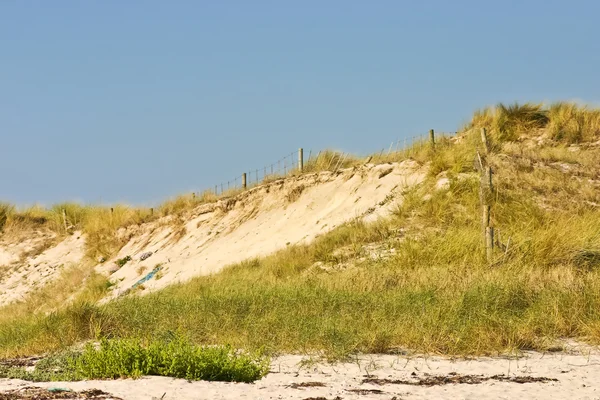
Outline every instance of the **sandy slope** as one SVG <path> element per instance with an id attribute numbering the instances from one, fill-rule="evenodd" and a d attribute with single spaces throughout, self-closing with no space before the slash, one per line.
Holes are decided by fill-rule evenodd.
<path id="1" fill-rule="evenodd" d="M 254 188 L 234 197 L 199 206 L 181 219 L 166 217 L 154 222 L 128 228 L 119 233 L 129 240 L 116 257 L 97 266 L 95 270 L 108 276 L 115 285 L 107 300 L 117 297 L 129 291 L 133 285 L 159 266 L 160 272 L 143 284 L 143 293 L 154 291 L 176 282 L 182 282 L 197 276 L 218 272 L 225 266 L 251 258 L 268 255 L 291 244 L 308 243 L 316 237 L 354 218 L 373 220 L 388 213 L 400 198 L 402 191 L 424 180 L 428 167 L 410 160 L 399 163 L 378 165 L 369 164 L 332 172 L 312 173 L 280 180 Z M 31 232 L 25 239 L 0 238 L 0 306 L 23 298 L 33 290 L 59 277 L 63 269 L 83 262 L 86 236 L 77 231 L 59 243 L 49 233 Z M 115 264 L 115 260 L 129 256 L 133 259 L 120 269 Z M 140 256 L 145 253 L 152 253 L 149 258 L 140 261 Z"/>
<path id="2" fill-rule="evenodd" d="M 193 277 L 217 272 L 227 265 L 255 257 L 267 255 L 290 244 L 305 243 L 353 218 L 373 219 L 387 213 L 401 191 L 422 181 L 428 169 L 413 161 L 406 161 L 399 164 L 369 165 L 332 172 L 309 174 L 274 182 L 248 191 L 234 198 L 198 207 L 179 227 L 162 221 L 132 233 L 132 238 L 114 259 L 130 256 L 134 259 L 115 272 L 113 259 L 98 267 L 101 272 L 111 274 L 111 279 L 116 285 L 111 297 L 115 297 L 124 293 L 159 264 L 162 269 L 158 275 L 144 283 L 144 292 L 156 290 L 175 282 L 185 281 Z M 150 258 L 141 261 L 140 256 L 148 251 L 153 253 Z"/>
<path id="3" fill-rule="evenodd" d="M 382 355 L 361 356 L 352 362 L 333 365 L 302 363 L 303 356 L 286 356 L 273 360 L 270 373 L 263 379 L 253 384 L 244 384 L 213 382 L 188 382 L 184 380 L 161 377 L 148 377 L 138 380 L 94 381 L 66 383 L 45 383 L 33 385 L 44 387 L 66 387 L 79 391 L 93 388 L 100 389 L 125 400 L 148 400 L 164 396 L 164 400 L 209 399 L 304 399 L 321 397 L 328 399 L 437 399 L 600 399 L 600 352 L 586 349 L 582 352 L 544 354 L 530 353 L 521 358 L 482 358 L 471 360 L 453 360 L 436 357 L 431 358 Z M 396 383 L 364 383 L 365 379 L 383 379 L 417 382 L 421 379 L 443 377 L 457 381 L 467 381 L 470 375 L 471 380 L 484 379 L 481 383 L 452 383 L 424 386 Z M 21 381 L 0 379 L 0 392 L 31 384 Z M 545 382 L 521 383 L 500 380 L 514 377 L 539 378 L 550 378 Z M 316 382 L 323 385 L 318 387 L 301 387 Z"/>
<path id="4" fill-rule="evenodd" d="M 51 245 L 55 239 L 47 233 L 33 232 L 27 239 L 19 240 L 3 240 L 0 244 L 0 305 L 23 299 L 31 291 L 42 286 L 50 281 L 59 277 L 61 270 L 80 263 L 83 258 L 85 242 L 80 232 L 76 232 L 55 245 Z"/>

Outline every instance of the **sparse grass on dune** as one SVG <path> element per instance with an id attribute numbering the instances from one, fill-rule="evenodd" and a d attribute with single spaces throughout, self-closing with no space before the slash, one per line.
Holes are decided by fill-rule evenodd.
<path id="1" fill-rule="evenodd" d="M 492 136 L 500 142 L 517 140 L 522 135 L 530 136 L 538 130 L 544 129 L 553 140 L 567 144 L 596 141 L 600 139 L 600 109 L 591 108 L 573 103 L 563 102 L 559 102 L 548 105 L 527 103 L 508 105 L 500 104 L 495 107 L 490 107 L 476 111 L 467 128 L 478 128 L 485 127 L 489 129 Z"/>
<path id="2" fill-rule="evenodd" d="M 12 320 L 25 318 L 31 315 L 47 313 L 61 308 L 67 303 L 88 303 L 93 304 L 102 298 L 107 292 L 110 286 L 109 280 L 104 276 L 96 273 L 90 264 L 74 265 L 62 271 L 56 279 L 45 285 L 35 289 L 21 301 L 0 308 L 0 326 L 7 324 Z"/>
<path id="3" fill-rule="evenodd" d="M 19 210 L 11 206 L 3 206 L 8 212 L 0 211 L 0 215 L 6 215 L 2 229 L 3 237 L 20 236 L 27 235 L 34 231 L 46 231 L 55 235 L 58 239 L 79 230 L 86 234 L 86 248 L 88 257 L 94 260 L 111 257 L 124 243 L 125 238 L 119 236 L 119 229 L 151 221 L 157 217 L 151 213 L 149 208 L 135 208 L 123 205 L 116 205 L 111 207 L 99 206 L 85 206 L 75 203 L 61 203 L 47 209 L 39 206 Z"/>
<path id="4" fill-rule="evenodd" d="M 180 331 L 198 345 L 228 344 L 236 348 L 264 349 L 268 352 L 321 352 L 331 359 L 340 359 L 354 352 L 386 352 L 401 347 L 421 352 L 466 355 L 495 354 L 526 349 L 543 350 L 555 346 L 557 340 L 567 337 L 600 344 L 600 164 L 600 148 L 589 143 L 598 140 L 593 110 L 561 104 L 555 109 L 535 105 L 499 107 L 476 113 L 458 140 L 441 139 L 433 149 L 427 145 L 383 155 L 376 162 L 400 161 L 409 157 L 431 167 L 425 183 L 402 194 L 403 200 L 391 217 L 370 224 L 354 220 L 320 237 L 308 245 L 291 246 L 272 255 L 230 266 L 214 276 L 202 277 L 139 297 L 131 296 L 94 306 L 92 293 L 48 315 L 21 312 L 0 319 L 0 357 L 29 354 L 61 349 L 84 340 L 103 338 L 146 340 L 169 331 Z M 484 257 L 479 193 L 480 177 L 475 165 L 478 150 L 493 169 L 492 220 L 500 240 L 492 267 Z M 556 140 L 539 148 L 516 141 L 528 135 L 535 138 L 545 135 Z M 478 129 L 488 127 L 493 152 L 488 155 L 482 153 Z M 328 170 L 336 155 L 329 153 L 318 166 L 307 163 L 308 172 Z M 557 124 L 574 118 L 585 122 L 580 135 L 570 124 Z M 171 206 L 167 214 L 191 207 L 189 198 Z M 364 158 L 350 159 L 346 167 L 366 162 Z M 123 217 L 115 226 L 122 226 L 132 219 Z M 437 185 L 442 177 L 448 178 L 448 186 Z"/>
<path id="5" fill-rule="evenodd" d="M 556 140 L 568 143 L 575 143 L 587 141 L 595 141 L 600 139 L 600 109 L 592 109 L 571 103 L 562 102 L 553 104 L 548 108 L 548 115 L 549 123 L 547 127 L 552 138 Z"/>
<path id="6" fill-rule="evenodd" d="M 303 172 L 310 172 L 333 171 L 337 169 L 350 167 L 357 165 L 361 162 L 361 159 L 355 156 L 350 154 L 332 150 L 325 150 L 320 152 L 315 156 L 311 157 L 304 165 Z"/>
<path id="7" fill-rule="evenodd" d="M 0 231 L 2 231 L 4 227 L 13 213 L 14 213 L 14 206 L 10 204 L 2 202 L 0 202 Z"/>
<path id="8" fill-rule="evenodd" d="M 82 230 L 86 235 L 86 252 L 89 257 L 95 260 L 100 257 L 107 258 L 117 253 L 129 238 L 120 234 L 119 229 L 134 225 L 138 225 L 154 218 L 149 209 L 137 209 L 126 206 L 119 206 L 108 208 L 96 208 L 88 214 L 82 224 Z"/>
<path id="9" fill-rule="evenodd" d="M 184 195 L 178 196 L 161 204 L 158 210 L 161 216 L 167 216 L 180 215 L 183 213 L 200 205 L 217 201 L 221 196 L 216 195 L 213 190 L 207 190 L 198 194 L 193 193 Z M 232 193 L 227 194 L 231 195 Z"/>

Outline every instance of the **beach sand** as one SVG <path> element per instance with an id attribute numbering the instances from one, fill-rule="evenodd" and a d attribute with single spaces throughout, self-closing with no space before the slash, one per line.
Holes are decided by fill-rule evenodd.
<path id="1" fill-rule="evenodd" d="M 77 391 L 99 389 L 123 400 L 229 399 L 426 399 L 600 399 L 600 351 L 583 346 L 566 352 L 544 354 L 531 352 L 518 357 L 455 359 L 440 357 L 412 357 L 404 355 L 361 355 L 348 362 L 333 364 L 315 362 L 309 358 L 297 355 L 282 356 L 273 360 L 270 373 L 261 380 L 251 384 L 198 381 L 194 382 L 164 377 L 149 377 L 133 380 L 33 383 L 16 380 L 0 380 L 0 393 L 26 386 L 53 387 L 64 387 Z"/>

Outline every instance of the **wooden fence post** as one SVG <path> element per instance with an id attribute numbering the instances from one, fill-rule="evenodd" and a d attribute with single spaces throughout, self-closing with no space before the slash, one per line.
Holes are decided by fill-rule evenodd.
<path id="1" fill-rule="evenodd" d="M 494 237 L 494 228 L 492 227 L 487 227 L 486 230 L 486 253 L 487 261 L 491 264 L 493 260 Z"/>
<path id="2" fill-rule="evenodd" d="M 63 221 L 65 232 L 69 231 L 68 230 L 67 222 L 66 211 L 64 208 L 62 211 Z"/>
<path id="3" fill-rule="evenodd" d="M 488 166 L 486 170 L 486 183 L 489 188 L 490 193 L 493 193 L 494 188 L 493 187 L 493 183 L 492 179 L 493 173 L 492 168 Z"/>
<path id="4" fill-rule="evenodd" d="M 482 227 L 483 241 L 485 246 L 487 262 L 491 264 L 493 260 L 494 236 L 494 229 L 491 225 L 491 199 L 493 192 L 493 182 L 492 180 L 493 172 L 490 166 L 483 167 L 483 163 L 478 153 L 479 160 L 479 164 L 481 168 L 480 192 L 480 201 L 482 209 Z M 482 128 L 482 139 L 485 145 L 484 135 L 484 131 Z"/>
<path id="5" fill-rule="evenodd" d="M 481 136 L 482 142 L 484 146 L 485 153 L 488 153 L 489 151 L 489 144 L 487 135 L 486 128 L 481 128 Z"/>
<path id="6" fill-rule="evenodd" d="M 298 168 L 301 173 L 303 170 L 303 164 L 304 166 L 303 157 L 303 148 L 299 148 L 298 153 Z"/>
<path id="7" fill-rule="evenodd" d="M 429 134 L 429 136 L 431 148 L 434 148 L 435 146 L 435 134 L 433 129 L 430 129 Z"/>
<path id="8" fill-rule="evenodd" d="M 491 206 L 486 204 L 482 206 L 482 233 L 485 239 L 486 235 L 486 230 L 490 225 L 490 216 Z"/>

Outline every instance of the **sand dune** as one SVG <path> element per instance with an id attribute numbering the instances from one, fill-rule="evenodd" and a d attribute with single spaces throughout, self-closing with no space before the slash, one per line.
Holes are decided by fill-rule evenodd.
<path id="1" fill-rule="evenodd" d="M 389 213 L 401 196 L 402 191 L 423 181 L 427 173 L 428 167 L 410 159 L 399 163 L 376 165 L 371 164 L 330 172 L 311 173 L 279 180 L 253 188 L 236 196 L 200 206 L 181 217 L 165 217 L 153 222 L 121 230 L 119 234 L 128 241 L 115 257 L 96 266 L 97 271 L 109 277 L 114 284 L 112 292 L 105 300 L 117 297 L 129 291 L 138 282 L 146 276 L 141 293 L 148 293 L 177 282 L 183 282 L 196 276 L 216 273 L 226 266 L 248 259 L 267 255 L 292 244 L 307 243 L 319 236 L 352 219 L 374 220 Z M 0 242 L 0 306 L 23 298 L 32 291 L 58 278 L 64 269 L 84 262 L 86 236 L 77 231 L 58 243 L 50 233 L 32 232 L 26 240 L 18 241 L 6 239 Z M 116 266 L 115 261 L 129 256 L 133 259 L 120 268 Z"/>
<path id="2" fill-rule="evenodd" d="M 185 223 L 177 227 L 163 221 L 151 225 L 132 233 L 132 237 L 115 258 L 133 257 L 131 261 L 115 272 L 113 259 L 98 268 L 99 272 L 111 273 L 111 280 L 116 284 L 112 297 L 121 295 L 159 265 L 160 274 L 144 283 L 145 291 L 154 291 L 175 282 L 183 282 L 195 276 L 218 272 L 225 266 L 251 258 L 267 255 L 291 244 L 308 243 L 316 237 L 354 218 L 373 219 L 388 213 L 401 191 L 422 181 L 428 169 L 414 161 L 406 161 L 398 164 L 370 165 L 338 171 L 304 175 L 274 182 L 245 192 L 237 197 L 198 207 Z M 152 256 L 142 261 L 141 255 L 152 252 Z"/>

